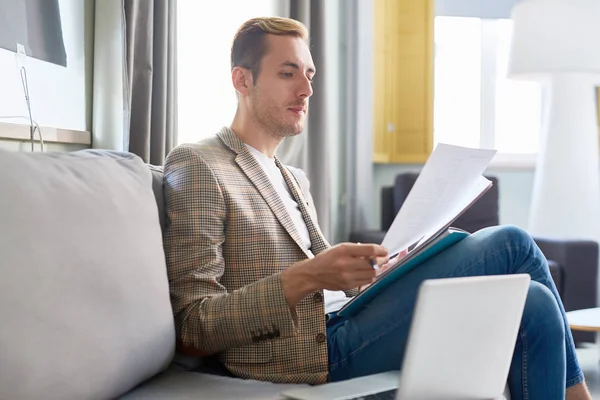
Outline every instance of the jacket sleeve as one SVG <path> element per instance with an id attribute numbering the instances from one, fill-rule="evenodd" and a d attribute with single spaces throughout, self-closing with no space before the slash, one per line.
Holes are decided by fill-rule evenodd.
<path id="1" fill-rule="evenodd" d="M 296 334 L 297 318 L 295 311 L 288 306 L 283 291 L 279 274 L 272 275 L 234 291 L 228 291 L 220 282 L 226 266 L 222 251 L 222 245 L 225 239 L 225 226 L 227 219 L 227 209 L 219 182 L 197 149 L 190 145 L 181 145 L 172 151 L 166 159 L 164 171 L 164 185 L 167 225 L 164 235 L 164 243 L 172 306 L 174 314 L 178 340 L 185 347 L 191 347 L 205 355 L 218 353 L 230 348 L 246 346 L 269 338 L 290 337 Z"/>

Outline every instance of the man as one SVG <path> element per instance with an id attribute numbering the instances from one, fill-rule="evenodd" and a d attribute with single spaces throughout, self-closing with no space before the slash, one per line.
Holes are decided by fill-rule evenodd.
<path id="1" fill-rule="evenodd" d="M 238 109 L 230 127 L 224 127 L 216 136 L 194 144 L 180 145 L 170 153 L 165 165 L 165 194 L 169 222 L 165 235 L 165 247 L 178 339 L 182 345 L 208 355 L 217 354 L 227 369 L 238 377 L 273 381 L 317 384 L 400 368 L 418 287 L 424 279 L 479 275 L 529 273 L 532 279 L 508 381 L 513 399 L 570 399 L 589 399 L 563 309 L 543 255 L 528 235 L 515 227 L 488 228 L 474 234 L 402 278 L 373 301 L 369 309 L 348 320 L 327 320 L 327 314 L 338 309 L 364 285 L 371 284 L 376 274 L 369 261 L 374 259 L 380 265 L 389 265 L 387 250 L 379 245 L 346 243 L 331 247 L 320 232 L 306 177 L 301 170 L 283 167 L 274 153 L 283 139 L 303 132 L 315 71 L 305 27 L 294 20 L 276 18 L 259 18 L 246 21 L 235 35 L 231 53 L 231 78 L 238 97 Z"/>

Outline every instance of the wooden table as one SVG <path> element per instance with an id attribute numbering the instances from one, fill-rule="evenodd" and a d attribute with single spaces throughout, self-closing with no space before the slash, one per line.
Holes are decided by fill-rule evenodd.
<path id="1" fill-rule="evenodd" d="M 599 354 L 600 357 L 600 306 L 595 308 L 593 308 L 571 311 L 566 313 L 567 319 L 572 330 L 587 331 L 596 333 L 596 346 L 598 346 Z"/>

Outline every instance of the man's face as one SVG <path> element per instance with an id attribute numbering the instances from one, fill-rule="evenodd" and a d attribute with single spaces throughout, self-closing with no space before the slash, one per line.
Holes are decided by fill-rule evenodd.
<path id="1" fill-rule="evenodd" d="M 250 96 L 250 109 L 256 119 L 269 133 L 281 137 L 293 136 L 302 132 L 308 110 L 309 98 L 312 94 L 312 81 L 315 69 L 308 45 L 300 37 L 267 35 L 267 50 L 261 62 L 259 75 L 251 89 Z"/>

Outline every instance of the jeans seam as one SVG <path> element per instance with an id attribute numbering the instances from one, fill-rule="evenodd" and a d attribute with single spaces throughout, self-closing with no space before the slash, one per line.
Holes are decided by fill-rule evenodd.
<path id="1" fill-rule="evenodd" d="M 529 398 L 528 391 L 527 370 L 528 372 L 527 365 L 527 338 L 525 332 L 522 325 L 520 327 L 520 334 L 522 342 L 522 382 L 523 396 L 524 400 L 526 400 Z"/>
<path id="2" fill-rule="evenodd" d="M 585 380 L 584 377 L 583 373 L 579 373 L 576 377 L 569 379 L 566 384 L 566 388 L 570 388 L 570 387 L 580 383 L 584 381 Z"/>

